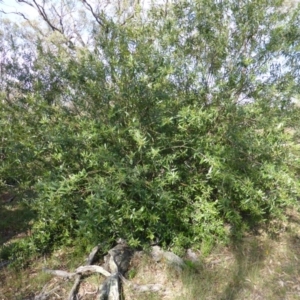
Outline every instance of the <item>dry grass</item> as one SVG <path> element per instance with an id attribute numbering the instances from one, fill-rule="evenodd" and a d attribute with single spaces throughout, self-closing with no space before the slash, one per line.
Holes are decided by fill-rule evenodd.
<path id="1" fill-rule="evenodd" d="M 257 236 L 251 236 L 245 237 L 242 241 L 225 248 L 221 248 L 217 250 L 201 262 L 195 263 L 188 269 L 183 274 L 181 278 L 184 286 L 184 297 L 179 297 L 174 299 L 198 300 L 205 299 L 233 300 L 244 299 L 255 300 L 262 299 L 300 299 L 300 222 L 299 213 L 294 212 L 290 212 L 288 221 L 285 231 L 279 234 L 276 239 L 272 239 L 264 234 Z"/>
<path id="2" fill-rule="evenodd" d="M 181 274 L 178 271 L 170 269 L 170 267 L 165 262 L 161 262 L 157 263 L 152 260 L 149 255 L 141 253 L 136 253 L 133 258 L 131 262 L 130 269 L 127 275 L 131 282 L 138 285 L 155 284 L 160 284 L 164 286 L 164 288 L 161 292 L 157 293 L 139 293 L 135 291 L 130 287 L 125 285 L 124 290 L 125 299 L 138 300 L 160 300 L 158 299 L 170 300 L 175 299 L 176 295 L 182 294 L 183 287 L 180 278 Z"/>

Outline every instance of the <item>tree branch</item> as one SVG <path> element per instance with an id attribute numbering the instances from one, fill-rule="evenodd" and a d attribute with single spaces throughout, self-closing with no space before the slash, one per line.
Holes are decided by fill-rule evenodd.
<path id="1" fill-rule="evenodd" d="M 22 3 L 24 3 L 34 8 L 38 11 L 39 14 L 48 25 L 51 29 L 53 31 L 57 31 L 63 34 L 62 30 L 53 25 L 49 18 L 49 17 L 45 11 L 45 7 L 36 2 L 36 0 L 33 0 L 33 4 L 26 0 L 17 0 L 17 2 Z"/>
<path id="2" fill-rule="evenodd" d="M 36 30 L 43 36 L 45 36 L 45 34 L 38 28 L 32 24 L 31 20 L 26 17 L 23 13 L 19 12 L 6 12 L 2 10 L 0 10 L 1 13 L 8 14 L 13 14 L 21 16 L 24 20 L 28 22 L 30 26 Z"/>
<path id="3" fill-rule="evenodd" d="M 104 27 L 103 19 L 102 21 L 101 19 L 96 13 L 93 9 L 91 5 L 85 0 L 82 0 L 82 1 L 92 14 L 94 17 L 96 21 L 100 26 Z"/>
<path id="4" fill-rule="evenodd" d="M 61 28 L 62 33 L 64 33 L 63 17 L 63 16 L 58 13 L 55 7 L 55 6 L 52 5 L 51 7 L 58 17 L 59 19 L 59 21 Z"/>

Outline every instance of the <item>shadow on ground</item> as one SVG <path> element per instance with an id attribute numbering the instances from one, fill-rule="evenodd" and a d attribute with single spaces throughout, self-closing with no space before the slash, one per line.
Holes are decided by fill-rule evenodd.
<path id="1" fill-rule="evenodd" d="M 8 193 L 2 193 L 0 196 L 0 248 L 6 243 L 10 242 L 13 239 L 20 238 L 28 235 L 30 229 L 30 225 L 35 216 L 28 206 L 23 203 L 21 198 L 12 194 Z"/>
<path id="2" fill-rule="evenodd" d="M 252 236 L 248 238 L 245 238 L 241 241 L 233 243 L 231 247 L 230 247 L 234 257 L 235 262 L 231 270 L 231 276 L 228 277 L 228 281 L 226 286 L 220 295 L 218 299 L 227 300 L 231 300 L 240 299 L 241 293 L 244 293 L 245 290 L 251 290 L 252 282 L 253 279 L 259 271 L 259 270 L 263 268 L 266 257 L 269 251 L 269 247 L 268 243 L 261 242 L 258 238 Z M 254 293 L 253 289 L 251 292 Z"/>
<path id="3" fill-rule="evenodd" d="M 294 211 L 286 223 L 284 230 L 278 233 L 276 238 L 272 238 L 268 235 L 264 233 L 260 235 L 250 235 L 244 238 L 240 241 L 232 241 L 230 246 L 217 249 L 210 255 L 198 263 L 188 263 L 188 267 L 184 272 L 182 276 L 185 291 L 185 295 L 179 299 L 199 300 L 203 299 L 207 300 L 211 299 L 216 300 L 263 300 L 268 299 L 277 300 L 288 299 L 286 300 L 300 299 L 300 214 Z"/>
<path id="4" fill-rule="evenodd" d="M 268 243 L 263 243 L 257 238 L 252 236 L 241 241 L 234 241 L 229 247 L 218 250 L 207 259 L 186 270 L 182 277 L 184 285 L 188 291 L 184 299 L 199 299 L 237 300 L 240 299 L 245 290 L 251 290 L 251 283 L 253 278 L 263 266 L 269 249 Z"/>
<path id="5" fill-rule="evenodd" d="M 276 263 L 272 269 L 272 277 L 269 281 L 269 284 L 274 296 L 273 299 L 300 299 L 300 216 L 298 212 L 293 212 L 288 215 L 288 225 L 287 230 L 280 242 L 277 248 L 276 252 L 277 254 L 276 259 Z"/>

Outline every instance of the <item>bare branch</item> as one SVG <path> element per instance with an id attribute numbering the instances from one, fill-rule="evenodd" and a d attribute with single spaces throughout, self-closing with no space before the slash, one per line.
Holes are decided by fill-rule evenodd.
<path id="1" fill-rule="evenodd" d="M 62 33 L 64 33 L 64 31 L 63 18 L 62 14 L 59 14 L 56 9 L 55 6 L 52 5 L 51 7 L 58 17 L 59 19 L 59 21 L 61 28 Z"/>
<path id="2" fill-rule="evenodd" d="M 64 0 L 63 1 L 63 2 L 67 11 L 68 11 L 69 18 L 73 21 L 72 22 L 73 31 L 77 37 L 78 41 L 81 45 L 81 46 L 85 47 L 86 45 L 86 44 L 83 40 L 81 35 L 77 29 L 76 26 L 76 22 L 74 20 L 73 13 L 71 9 L 68 5 L 65 4 Z"/>
<path id="3" fill-rule="evenodd" d="M 82 1 L 86 6 L 92 14 L 97 22 L 97 23 L 103 27 L 104 27 L 103 19 L 102 21 L 101 18 L 96 13 L 93 9 L 91 5 L 85 0 L 82 0 Z"/>
<path id="4" fill-rule="evenodd" d="M 55 292 L 55 291 L 59 289 L 59 286 L 56 287 L 52 289 L 48 292 L 44 291 L 46 290 L 47 283 L 43 288 L 42 292 L 41 293 L 34 297 L 34 300 L 45 300 L 49 299 L 49 296 Z"/>
<path id="5" fill-rule="evenodd" d="M 57 31 L 61 33 L 62 34 L 64 33 L 58 28 L 52 24 L 46 12 L 45 11 L 44 6 L 39 5 L 36 1 L 37 0 L 33 0 L 38 11 L 44 20 L 50 27 L 53 31 Z"/>
<path id="6" fill-rule="evenodd" d="M 38 27 L 33 24 L 32 24 L 31 20 L 26 17 L 27 16 L 20 12 L 6 12 L 2 10 L 0 10 L 1 13 L 8 14 L 13 14 L 21 16 L 24 20 L 26 20 L 31 27 L 36 30 L 43 36 L 45 36 L 45 35 Z"/>
<path id="7" fill-rule="evenodd" d="M 17 2 L 22 3 L 24 3 L 34 8 L 38 11 L 39 14 L 52 30 L 53 31 L 57 31 L 63 34 L 63 33 L 60 29 L 53 25 L 48 16 L 45 10 L 44 6 L 43 6 L 36 2 L 36 0 L 33 0 L 33 4 L 26 0 L 17 0 Z"/>
<path id="8" fill-rule="evenodd" d="M 80 273 L 93 272 L 99 273 L 107 277 L 111 276 L 111 273 L 104 269 L 103 267 L 95 265 L 89 265 L 87 266 L 81 266 L 76 269 L 76 273 Z"/>
<path id="9" fill-rule="evenodd" d="M 46 269 L 43 269 L 44 272 L 50 274 L 57 276 L 66 278 L 70 278 L 76 275 L 76 273 L 71 273 L 61 270 L 53 270 L 45 268 Z"/>
<path id="10" fill-rule="evenodd" d="M 23 13 L 17 12 L 7 12 L 1 9 L 0 12 L 6 14 L 15 14 L 20 16 L 24 18 L 26 21 L 30 21 Z"/>
<path id="11" fill-rule="evenodd" d="M 128 20 L 132 19 L 135 15 L 135 13 L 133 13 L 133 14 L 125 19 L 121 24 L 121 26 L 124 26 Z"/>
<path id="12" fill-rule="evenodd" d="M 30 6 L 33 7 L 35 6 L 31 3 L 25 0 L 17 0 L 17 2 L 21 3 L 25 3 Z"/>

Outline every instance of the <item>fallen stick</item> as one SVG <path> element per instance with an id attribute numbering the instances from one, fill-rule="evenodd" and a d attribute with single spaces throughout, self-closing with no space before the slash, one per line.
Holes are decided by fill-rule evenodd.
<path id="1" fill-rule="evenodd" d="M 102 267 L 97 265 L 87 265 L 85 266 L 81 266 L 76 269 L 76 272 L 72 273 L 66 271 L 60 270 L 54 270 L 45 268 L 42 270 L 46 273 L 61 277 L 69 279 L 74 276 L 89 272 L 95 273 L 99 273 L 107 277 L 111 276 L 111 273 L 106 270 Z"/>
<path id="2" fill-rule="evenodd" d="M 107 277 L 111 276 L 111 273 L 104 269 L 103 267 L 95 265 L 89 265 L 87 266 L 81 266 L 76 269 L 76 273 L 79 274 L 85 273 L 88 272 L 96 272 L 101 274 Z"/>
<path id="3" fill-rule="evenodd" d="M 69 300 L 76 300 L 77 297 L 76 296 L 79 286 L 81 279 L 82 274 L 78 274 L 77 276 L 76 274 L 76 279 L 74 284 L 69 294 L 68 299 Z M 96 254 L 100 248 L 100 245 L 97 245 L 97 246 L 93 248 L 92 252 L 90 253 L 85 265 L 87 266 L 92 264 L 93 261 Z"/>
<path id="4" fill-rule="evenodd" d="M 52 289 L 48 292 L 45 292 L 45 287 L 48 285 L 46 284 L 40 294 L 35 296 L 34 299 L 35 300 L 47 300 L 51 294 L 52 294 L 57 290 L 59 289 L 59 286 L 56 287 Z"/>
<path id="5" fill-rule="evenodd" d="M 42 270 L 46 273 L 61 277 L 67 278 L 68 279 L 75 276 L 78 273 L 71 273 L 61 270 L 53 270 L 45 268 Z"/>

